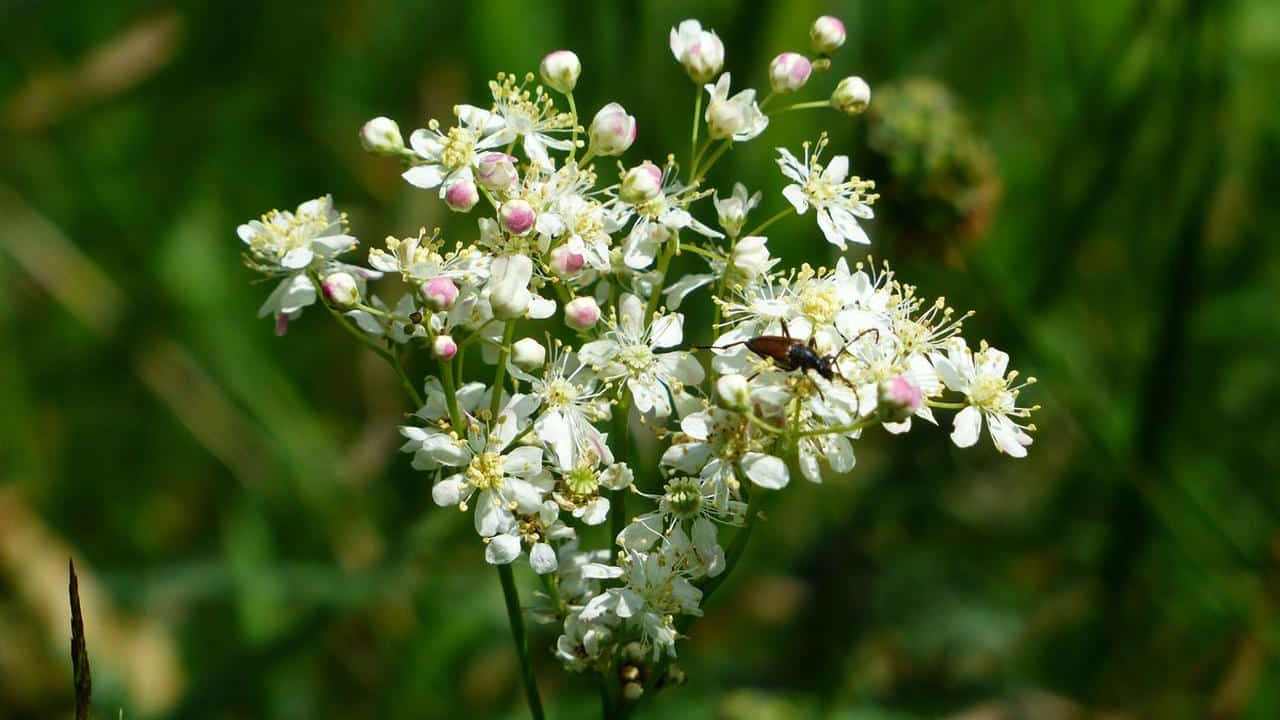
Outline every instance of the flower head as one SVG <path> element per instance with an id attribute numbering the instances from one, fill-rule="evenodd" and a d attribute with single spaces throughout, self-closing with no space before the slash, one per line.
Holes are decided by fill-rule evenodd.
<path id="1" fill-rule="evenodd" d="M 724 45 L 714 31 L 704 30 L 697 20 L 690 19 L 681 22 L 679 26 L 671 29 L 669 44 L 673 55 L 695 83 L 704 83 L 718 75 L 724 63 Z"/>
<path id="2" fill-rule="evenodd" d="M 827 142 L 825 134 L 811 152 L 808 142 L 804 147 L 804 162 L 800 161 L 785 148 L 778 148 L 779 155 L 778 162 L 783 174 L 794 182 L 783 189 L 783 194 L 799 214 L 804 214 L 811 206 L 815 208 L 818 224 L 828 242 L 844 250 L 848 241 L 869 245 L 870 239 L 857 222 L 859 218 L 868 219 L 873 217 L 871 206 L 878 196 L 869 192 L 874 188 L 874 182 L 848 175 L 849 161 L 847 156 L 837 154 L 825 168 L 818 160 Z"/>

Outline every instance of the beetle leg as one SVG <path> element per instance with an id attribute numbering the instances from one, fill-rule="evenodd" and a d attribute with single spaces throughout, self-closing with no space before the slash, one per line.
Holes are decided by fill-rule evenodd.
<path id="1" fill-rule="evenodd" d="M 790 341 L 792 338 L 788 327 L 785 319 L 781 317 L 780 321 L 783 334 L 786 339 Z"/>

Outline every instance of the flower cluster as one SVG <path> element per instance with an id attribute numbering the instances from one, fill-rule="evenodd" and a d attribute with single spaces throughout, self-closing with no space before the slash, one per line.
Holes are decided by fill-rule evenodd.
<path id="1" fill-rule="evenodd" d="M 780 186 L 767 194 L 778 214 L 753 226 L 749 219 L 766 197 L 738 183 L 720 193 L 706 179 L 720 158 L 738 144 L 759 139 L 779 112 L 822 107 L 856 115 L 870 102 L 870 88 L 858 77 L 844 78 L 827 98 L 770 110 L 770 102 L 805 88 L 846 40 L 840 20 L 823 16 L 812 27 L 813 54 L 783 52 L 766 68 L 770 92 L 760 100 L 753 88 L 732 92 L 720 38 L 691 19 L 670 30 L 672 56 L 706 95 L 698 98 L 687 165 L 673 155 L 610 169 L 599 159 L 623 156 L 636 139 L 637 121 L 618 102 L 607 103 L 583 125 L 573 93 L 584 68 L 571 50 L 547 54 L 536 74 L 498 74 L 485 106 L 456 105 L 448 122 L 431 120 L 404 139 L 395 121 L 376 117 L 359 134 L 367 150 L 402 160 L 407 184 L 437 194 L 451 211 L 475 215 L 474 233 L 451 245 L 436 231 L 389 239 L 368 251 L 366 268 L 336 259 L 357 245 L 327 196 L 240 226 L 249 266 L 281 281 L 262 309 L 280 330 L 316 301 L 398 371 L 417 409 L 401 430 L 413 467 L 431 481 L 434 504 L 470 513 L 486 562 L 502 566 L 522 561 L 544 580 L 534 616 L 561 626 L 553 651 L 567 669 L 616 675 L 619 702 L 636 699 L 663 673 L 672 678 L 676 645 L 724 574 L 732 569 L 746 537 L 762 494 L 786 487 L 795 472 L 815 483 L 853 471 L 856 441 L 878 428 L 894 434 L 941 421 L 935 412 L 954 409 L 951 438 L 960 448 L 976 444 L 984 426 L 998 452 L 1026 456 L 1034 427 L 1019 393 L 1034 379 L 1019 381 L 1005 354 L 982 342 L 975 348 L 961 336 L 963 319 L 944 300 L 928 301 L 883 265 L 840 258 L 829 268 L 778 270 L 765 231 L 776 222 L 813 209 L 818 229 L 797 227 L 796 236 L 819 247 L 871 242 L 864 227 L 877 198 L 873 183 L 851 174 L 847 154 L 823 159 L 825 135 L 795 153 L 779 147 Z M 716 322 L 711 333 L 691 333 L 679 308 L 693 297 L 711 305 Z M 409 290 L 393 303 L 370 292 L 369 280 L 398 274 Z M 672 259 L 687 252 L 706 262 L 706 271 L 672 278 Z M 581 529 L 608 524 L 609 548 L 582 548 Z M 403 370 L 415 350 L 427 355 L 434 369 L 423 382 Z M 558 339 L 534 337 L 530 321 L 556 318 L 564 324 Z M 638 434 L 660 445 L 651 462 L 630 453 Z"/>

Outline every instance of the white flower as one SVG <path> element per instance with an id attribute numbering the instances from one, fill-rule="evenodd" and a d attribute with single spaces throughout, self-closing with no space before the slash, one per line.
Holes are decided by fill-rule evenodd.
<path id="1" fill-rule="evenodd" d="M 687 416 L 681 421 L 680 428 L 690 441 L 674 444 L 662 455 L 661 464 L 686 474 L 699 476 L 715 483 L 715 507 L 722 512 L 728 508 L 731 499 L 738 496 L 741 475 L 765 489 L 780 489 L 788 484 L 790 477 L 786 464 L 780 459 L 765 452 L 773 438 L 762 438 L 751 423 L 740 413 L 713 407 Z"/>
<path id="2" fill-rule="evenodd" d="M 692 577 L 715 576 L 724 570 L 725 555 L 717 540 L 716 522 L 741 526 L 745 517 L 747 504 L 736 500 L 719 509 L 716 504 L 717 485 L 712 479 L 678 476 L 667 483 L 662 494 L 657 496 L 646 496 L 657 500 L 659 506 L 654 511 L 638 515 L 615 538 L 617 545 L 628 550 L 649 551 L 655 544 L 661 542 L 671 546 L 673 551 L 681 556 L 682 564 L 689 569 Z M 686 531 L 686 527 L 691 530 L 691 536 Z"/>
<path id="3" fill-rule="evenodd" d="M 653 263 L 662 245 L 672 240 L 674 233 L 687 228 L 706 237 L 720 238 L 724 235 L 697 220 L 687 211 L 686 207 L 700 196 L 696 189 L 683 186 L 668 166 L 661 192 L 649 199 L 639 202 L 633 202 L 621 197 L 615 197 L 608 205 L 613 226 L 622 228 L 634 217 L 635 221 L 622 246 L 623 261 L 626 266 L 634 270 L 643 270 Z"/>
<path id="4" fill-rule="evenodd" d="M 552 486 L 550 475 L 542 465 L 543 451 L 541 447 L 522 445 L 514 442 L 538 404 L 536 398 L 518 394 L 509 400 L 491 427 L 472 419 L 464 438 L 432 428 L 402 427 L 401 432 L 410 440 L 403 449 L 415 451 L 415 466 L 419 466 L 417 456 L 425 456 L 424 466 L 461 468 L 432 486 L 432 499 L 441 507 L 456 506 L 465 511 L 475 498 L 475 530 L 486 542 L 485 559 L 492 564 L 507 564 L 519 557 L 524 546 L 529 547 L 531 564 L 538 573 L 554 571 L 555 555 L 548 542 L 569 537 L 573 532 L 558 521 L 559 508 L 554 502 L 543 499 Z"/>
<path id="5" fill-rule="evenodd" d="M 530 91 L 527 87 L 527 80 L 518 81 L 514 75 L 500 75 L 498 79 L 489 83 L 494 102 L 493 118 L 498 130 L 496 134 L 503 146 L 518 138 L 522 140 L 522 147 L 526 155 L 536 166 L 548 170 L 554 167 L 547 152 L 548 148 L 565 151 L 572 147 L 571 139 L 554 137 L 569 132 L 575 123 L 569 114 L 558 112 L 550 95 L 539 86 Z M 465 106 L 470 111 L 489 114 L 477 108 Z"/>
<path id="6" fill-rule="evenodd" d="M 511 361 L 516 367 L 526 371 L 532 371 L 543 366 L 546 362 L 547 352 L 546 347 L 533 338 L 525 337 L 512 344 Z"/>
<path id="7" fill-rule="evenodd" d="M 357 282 L 357 294 L 363 294 L 363 280 L 382 276 L 375 272 L 344 265 L 335 261 L 336 256 L 355 247 L 357 240 L 346 233 L 346 219 L 334 208 L 331 196 L 326 195 L 299 205 L 295 212 L 274 210 L 237 228 L 237 234 L 246 246 L 246 264 L 269 276 L 286 276 L 259 309 L 258 317 L 272 315 L 277 318 L 277 332 L 282 335 L 289 319 L 296 318 L 304 308 L 314 303 L 317 297 L 317 290 L 307 272 L 325 269 L 346 272 Z"/>
<path id="8" fill-rule="evenodd" d="M 553 457 L 553 465 L 568 472 L 578 467 L 583 457 L 589 457 L 591 465 L 612 462 L 612 456 L 605 439 L 592 422 L 604 416 L 602 392 L 595 374 L 591 368 L 583 364 L 576 355 L 557 344 L 552 349 L 551 357 L 540 376 L 532 376 L 518 367 L 512 369 L 513 376 L 530 385 L 532 396 L 540 399 L 540 412 L 534 426 L 534 432 L 550 451 Z"/>
<path id="9" fill-rule="evenodd" d="M 984 416 L 992 441 L 1000 452 L 1019 458 L 1024 457 L 1033 440 L 1027 431 L 1034 431 L 1034 425 L 1018 422 L 1027 419 L 1036 407 L 1026 408 L 1016 406 L 1020 389 L 1035 381 L 1032 377 L 1022 384 L 1014 384 L 1018 374 L 1014 372 L 1007 373 L 1008 355 L 983 343 L 975 355 L 960 338 L 953 338 L 948 344 L 946 355 L 934 353 L 931 359 L 939 375 L 950 390 L 964 393 L 967 406 L 955 416 L 952 438 L 958 447 L 969 447 L 976 444 Z"/>
<path id="10" fill-rule="evenodd" d="M 319 265 L 356 246 L 357 240 L 346 232 L 346 218 L 334 208 L 331 196 L 327 195 L 298 205 L 295 212 L 274 210 L 257 219 L 239 226 L 236 232 L 247 247 L 248 261 L 255 269 L 268 274 L 289 274 Z"/>
<path id="11" fill-rule="evenodd" d="M 869 245 L 870 240 L 858 223 L 858 218 L 869 219 L 874 216 L 870 205 L 878 197 L 867 192 L 874 188 L 874 183 L 855 176 L 848 178 L 849 161 L 846 155 L 835 156 L 825 168 L 817 161 L 825 143 L 825 138 L 818 143 L 811 156 L 807 142 L 805 146 L 805 161 L 801 162 L 785 148 L 778 148 L 778 163 L 784 175 L 795 182 L 784 189 L 783 194 L 799 214 L 805 214 L 811 205 L 815 208 L 818 224 L 828 242 L 844 250 L 848 241 Z"/>
<path id="12" fill-rule="evenodd" d="M 442 278 L 450 280 L 458 287 L 474 286 L 484 282 L 489 276 L 490 258 L 473 247 L 459 247 L 452 251 L 442 253 L 441 241 L 437 235 L 427 236 L 423 230 L 417 237 L 401 239 L 389 237 L 386 241 L 386 250 L 372 247 L 369 252 L 369 264 L 380 271 L 399 273 L 406 282 L 421 285 Z"/>
<path id="13" fill-rule="evenodd" d="M 687 571 L 677 559 L 668 553 L 627 551 L 621 568 L 602 566 L 588 566 L 583 572 L 594 572 L 604 577 L 622 577 L 623 586 L 609 589 L 591 599 L 581 612 L 581 619 L 589 623 L 613 618 L 639 633 L 643 647 L 651 652 L 655 662 L 665 654 L 675 657 L 675 615 L 700 616 L 701 591 L 690 582 Z"/>
<path id="14" fill-rule="evenodd" d="M 440 197 L 444 197 L 449 187 L 456 181 L 474 179 L 473 167 L 478 163 L 482 151 L 498 147 L 508 142 L 509 138 L 498 131 L 504 127 L 501 118 L 478 108 L 463 105 L 453 108 L 459 123 L 442 133 L 438 122 L 433 120 L 424 128 L 417 129 L 410 135 L 410 144 L 419 162 L 401 174 L 409 184 L 424 189 L 440 188 Z"/>
<path id="15" fill-rule="evenodd" d="M 769 120 L 755 101 L 755 89 L 742 90 L 731 98 L 729 94 L 730 86 L 730 73 L 723 73 L 715 85 L 707 84 L 705 88 L 710 97 L 704 117 L 707 123 L 710 137 L 714 139 L 723 139 L 730 138 L 736 142 L 748 141 L 758 136 L 767 128 Z"/>
<path id="16" fill-rule="evenodd" d="M 583 672 L 611 649 L 613 641 L 613 632 L 609 625 L 602 621 L 589 622 L 582 620 L 580 610 L 571 611 L 565 618 L 563 634 L 558 637 L 555 648 L 556 657 L 564 664 L 567 670 L 574 672 Z"/>
<path id="17" fill-rule="evenodd" d="M 741 183 L 735 183 L 732 194 L 728 197 L 722 198 L 717 194 L 713 200 L 721 227 L 732 237 L 736 237 L 741 231 L 747 215 L 759 204 L 762 195 L 759 191 L 749 195 L 747 188 Z"/>
<path id="18" fill-rule="evenodd" d="M 673 351 L 658 354 L 654 351 L 673 348 L 683 341 L 683 316 L 678 313 L 658 315 L 649 322 L 644 316 L 645 304 L 637 297 L 628 293 L 622 296 L 617 319 L 602 339 L 582 345 L 579 355 L 583 362 L 592 366 L 601 377 L 607 380 L 623 379 L 638 411 L 645 414 L 651 413 L 659 418 L 669 417 L 672 409 L 669 394 L 685 385 L 696 386 L 705 378 L 702 366 L 689 352 Z"/>
<path id="19" fill-rule="evenodd" d="M 670 31 L 669 43 L 673 56 L 685 69 L 691 79 L 696 83 L 705 83 L 718 74 L 723 66 L 724 60 L 724 45 L 714 32 L 702 29 L 701 24 L 696 20 L 690 19 L 684 21 Z"/>

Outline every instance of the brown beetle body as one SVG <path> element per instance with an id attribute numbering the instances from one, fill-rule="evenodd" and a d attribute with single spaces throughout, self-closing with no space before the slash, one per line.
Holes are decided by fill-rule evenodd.
<path id="1" fill-rule="evenodd" d="M 813 370 L 827 380 L 832 380 L 834 376 L 833 365 L 836 357 L 822 357 L 811 347 L 802 341 L 786 336 L 762 335 L 745 341 L 746 347 L 758 356 L 772 360 L 774 364 L 784 371 L 805 370 Z"/>

